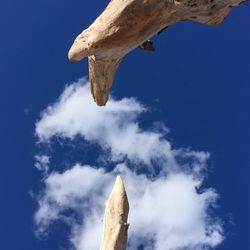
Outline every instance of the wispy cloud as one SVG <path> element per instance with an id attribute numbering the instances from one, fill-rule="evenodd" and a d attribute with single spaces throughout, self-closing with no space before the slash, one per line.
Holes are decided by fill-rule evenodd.
<path id="1" fill-rule="evenodd" d="M 70 225 L 71 229 L 70 239 L 76 250 L 91 250 L 98 249 L 101 239 L 102 224 L 101 220 L 104 210 L 104 204 L 111 190 L 116 174 L 121 174 L 125 182 L 130 204 L 130 210 L 129 221 L 131 225 L 129 229 L 129 249 L 136 249 L 143 243 L 144 249 L 151 250 L 203 249 L 216 247 L 223 239 L 223 230 L 218 219 L 212 216 L 211 212 L 219 195 L 212 189 L 200 190 L 203 179 L 203 174 L 209 154 L 205 152 L 198 152 L 190 150 L 173 148 L 171 144 L 166 137 L 166 129 L 159 131 L 142 129 L 139 123 L 139 115 L 148 110 L 134 98 L 127 98 L 120 100 L 111 99 L 105 108 L 99 108 L 93 102 L 86 80 L 82 79 L 66 87 L 59 99 L 45 110 L 36 125 L 36 133 L 41 143 L 49 143 L 54 136 L 73 140 L 77 135 L 89 142 L 97 142 L 102 148 L 102 158 L 108 158 L 115 163 L 118 159 L 123 164 L 118 164 L 112 172 L 108 172 L 107 169 L 81 164 L 74 165 L 64 172 L 51 172 L 44 181 L 45 186 L 38 199 L 39 207 L 35 215 L 35 221 L 38 227 L 38 233 L 44 233 L 53 222 L 61 220 Z M 134 165 L 133 169 L 129 166 Z"/>
<path id="2" fill-rule="evenodd" d="M 46 155 L 35 155 L 34 160 L 35 160 L 35 164 L 34 165 L 38 170 L 42 172 L 46 175 L 48 173 L 50 160 L 48 156 Z"/>

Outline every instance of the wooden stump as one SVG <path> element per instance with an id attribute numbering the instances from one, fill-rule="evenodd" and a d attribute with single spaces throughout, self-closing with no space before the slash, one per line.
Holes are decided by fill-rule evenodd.
<path id="1" fill-rule="evenodd" d="M 106 202 L 106 207 L 103 222 L 104 226 L 103 233 L 103 237 L 101 245 L 100 250 L 126 250 L 127 244 L 128 226 L 127 222 L 129 210 L 129 205 L 124 185 L 122 180 L 120 176 L 118 175 L 114 186 L 110 196 Z"/>
<path id="2" fill-rule="evenodd" d="M 89 57 L 89 71 L 92 94 L 97 104 L 101 106 L 106 104 L 115 73 L 120 62 L 125 55 L 135 48 L 141 45 L 151 37 L 159 32 L 167 26 L 183 21 L 190 20 L 212 25 L 216 25 L 222 22 L 228 14 L 233 6 L 239 6 L 245 0 L 111 0 L 107 7 L 99 17 L 85 30 L 76 38 L 68 54 L 69 59 L 73 61 L 78 61 L 87 56 Z"/>

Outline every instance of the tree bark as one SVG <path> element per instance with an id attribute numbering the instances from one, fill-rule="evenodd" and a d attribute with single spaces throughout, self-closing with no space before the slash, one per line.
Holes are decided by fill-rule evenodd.
<path id="1" fill-rule="evenodd" d="M 106 207 L 104 215 L 103 224 L 104 224 L 103 237 L 101 245 L 100 250 L 126 250 L 127 244 L 128 226 L 127 222 L 129 210 L 129 205 L 124 185 L 122 180 L 120 176 L 118 175 L 114 186 L 110 196 L 106 202 Z"/>
<path id="2" fill-rule="evenodd" d="M 76 38 L 68 54 L 69 59 L 73 61 L 78 61 L 87 56 L 89 57 L 89 71 L 92 94 L 97 104 L 101 106 L 106 104 L 108 98 L 109 90 L 112 84 L 115 73 L 120 62 L 125 55 L 135 48 L 139 46 L 166 27 L 182 21 L 190 20 L 211 25 L 216 25 L 222 22 L 228 14 L 233 6 L 239 6 L 245 0 L 111 0 L 107 7 L 99 17 L 85 30 Z"/>

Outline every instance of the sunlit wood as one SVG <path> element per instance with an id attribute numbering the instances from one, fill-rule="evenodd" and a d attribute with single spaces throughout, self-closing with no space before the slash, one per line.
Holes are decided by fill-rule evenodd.
<path id="1" fill-rule="evenodd" d="M 128 225 L 127 222 L 129 210 L 129 205 L 124 185 L 122 180 L 120 176 L 117 176 L 116 181 L 110 196 L 106 202 L 106 207 L 103 222 L 104 226 L 103 233 L 103 237 L 101 245 L 100 250 L 125 250 L 127 246 Z"/>
<path id="2" fill-rule="evenodd" d="M 159 32 L 167 26 L 180 22 L 190 20 L 211 25 L 216 25 L 222 22 L 228 14 L 233 6 L 238 6 L 245 0 L 150 0 L 112 0 L 100 16 L 86 29 L 76 38 L 68 54 L 69 59 L 73 61 L 78 61 L 87 56 L 89 57 L 89 71 L 92 93 L 97 104 L 101 106 L 106 104 L 115 73 L 120 62 L 125 55 L 138 46 L 149 50 L 153 50 L 149 43 L 143 43 L 151 37 Z"/>

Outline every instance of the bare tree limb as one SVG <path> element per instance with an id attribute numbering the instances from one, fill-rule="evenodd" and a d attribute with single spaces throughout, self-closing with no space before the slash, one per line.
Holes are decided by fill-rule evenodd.
<path id="1" fill-rule="evenodd" d="M 101 15 L 85 30 L 76 38 L 68 54 L 69 59 L 73 61 L 78 61 L 87 56 L 89 57 L 90 67 L 90 80 L 94 99 L 100 106 L 105 105 L 108 99 L 109 90 L 112 84 L 116 70 L 120 62 L 125 55 L 135 48 L 141 45 L 151 37 L 159 32 L 167 26 L 183 21 L 191 20 L 211 25 L 216 25 L 222 22 L 228 14 L 233 6 L 238 6 L 245 0 L 111 0 L 111 1 Z"/>
<path id="2" fill-rule="evenodd" d="M 129 210 L 129 205 L 124 185 L 122 180 L 120 176 L 118 175 L 114 186 L 110 196 L 106 202 L 106 207 L 103 222 L 104 224 L 103 237 L 101 245 L 100 250 L 126 250 L 127 244 L 128 226 L 127 222 Z"/>

